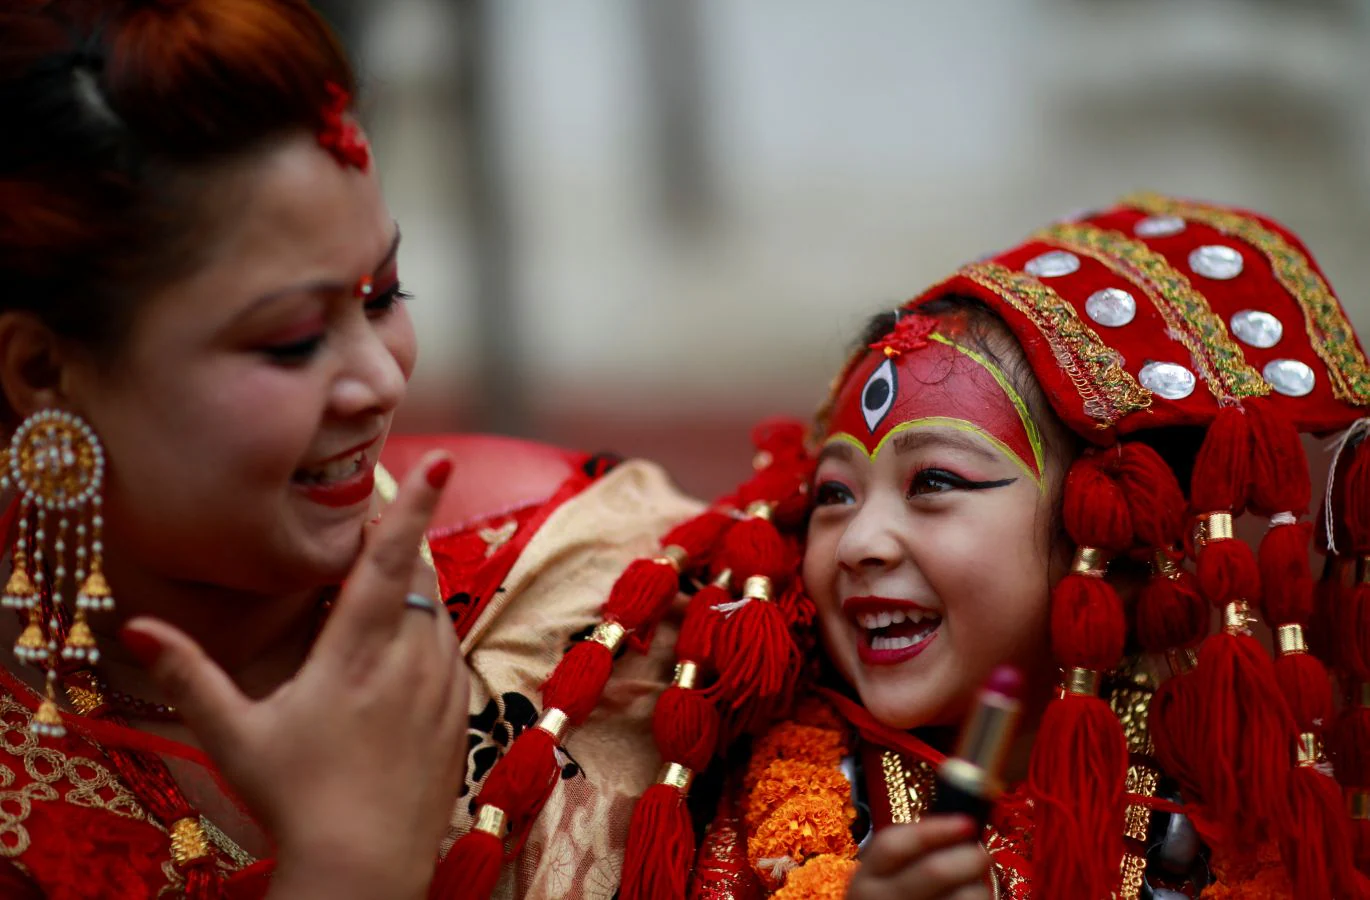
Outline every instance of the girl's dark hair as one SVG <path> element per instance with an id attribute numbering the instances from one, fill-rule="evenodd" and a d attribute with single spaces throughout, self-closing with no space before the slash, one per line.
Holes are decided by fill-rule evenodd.
<path id="1" fill-rule="evenodd" d="M 215 164 L 243 156 L 292 131 L 321 129 L 330 100 L 329 83 L 351 94 L 356 86 L 352 69 L 328 27 L 304 0 L 9 0 L 0 16 L 0 120 L 6 124 L 0 147 L 0 310 L 30 311 L 58 333 L 105 352 L 117 347 L 135 300 L 196 264 L 211 234 L 200 211 L 210 193 L 205 176 Z"/>

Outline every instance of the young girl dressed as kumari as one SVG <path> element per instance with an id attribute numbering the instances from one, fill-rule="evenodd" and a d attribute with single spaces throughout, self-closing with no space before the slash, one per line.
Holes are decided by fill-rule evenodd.
<path id="1" fill-rule="evenodd" d="M 645 898 L 1179 898 L 1370 897 L 1370 566 L 1370 448 L 1361 419 L 1370 409 L 1370 367 L 1338 301 L 1300 240 L 1280 225 L 1255 213 L 1148 195 L 1040 231 L 1019 246 L 961 270 L 874 324 L 838 377 L 814 430 L 783 424 L 758 430 L 754 478 L 702 517 L 677 529 L 658 558 L 629 568 L 605 608 L 608 621 L 648 568 L 679 569 L 696 585 L 677 644 L 676 680 L 659 701 L 653 727 L 664 768 L 634 810 L 620 897 Z M 932 815 L 935 775 L 981 686 L 1002 663 L 1023 673 L 1023 718 L 1003 771 L 1006 787 L 983 831 L 966 817 Z M 1345 431 L 1326 494 L 1313 492 L 1300 435 Z M 482 819 L 447 864 L 493 835 L 481 823 L 526 818 L 527 810 L 480 807 Z M 1266 521 L 1258 549 L 1234 536 L 1233 522 L 1245 512 Z M 696 855 L 690 811 L 698 805 L 709 824 Z M 1320 581 L 1310 573 L 1312 548 L 1327 556 Z M 570 656 L 548 686 L 563 689 Z"/>

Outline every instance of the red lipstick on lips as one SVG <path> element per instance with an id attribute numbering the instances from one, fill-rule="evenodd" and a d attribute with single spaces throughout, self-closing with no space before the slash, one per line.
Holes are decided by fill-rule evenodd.
<path id="1" fill-rule="evenodd" d="M 331 508 L 344 508 L 362 503 L 371 497 L 375 486 L 375 463 L 367 460 L 356 474 L 342 481 L 323 484 L 315 483 L 299 483 L 295 485 L 309 500 Z M 336 460 L 353 456 L 366 450 L 377 442 L 373 439 L 322 461 L 318 465 L 323 465 Z"/>
<path id="2" fill-rule="evenodd" d="M 842 602 L 842 611 L 857 629 L 860 634 L 857 645 L 858 655 L 862 663 L 869 666 L 882 666 L 895 665 L 916 657 L 927 649 L 937 637 L 935 630 L 940 623 L 940 617 L 933 623 L 907 621 L 887 626 L 883 636 L 894 637 L 904 637 L 921 634 L 927 635 L 918 642 L 906 647 L 877 649 L 872 646 L 872 634 L 859 622 L 862 616 L 897 611 L 907 613 L 913 611 L 934 615 L 939 615 L 929 608 L 913 601 L 870 596 L 848 598 Z"/>

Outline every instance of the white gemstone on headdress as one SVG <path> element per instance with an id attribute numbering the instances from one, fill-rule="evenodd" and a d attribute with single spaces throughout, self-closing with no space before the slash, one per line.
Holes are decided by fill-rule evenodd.
<path id="1" fill-rule="evenodd" d="M 1185 220 L 1177 216 L 1157 215 L 1147 217 L 1138 221 L 1134 227 L 1134 234 L 1139 237 L 1148 238 L 1166 237 L 1182 233 L 1186 228 Z"/>
<path id="2" fill-rule="evenodd" d="M 1214 280 L 1229 280 L 1238 276 L 1243 271 L 1244 261 L 1240 251 L 1224 245 L 1204 245 L 1193 250 L 1188 258 L 1189 266 L 1195 273 Z"/>
<path id="3" fill-rule="evenodd" d="M 1196 387 L 1196 376 L 1188 369 L 1180 364 L 1168 362 L 1149 362 L 1139 372 L 1138 379 L 1142 385 L 1160 397 L 1171 400 L 1179 400 L 1188 397 Z"/>
<path id="4" fill-rule="evenodd" d="M 1264 349 L 1273 347 L 1281 340 L 1283 333 L 1282 323 L 1273 315 L 1265 311 L 1248 309 L 1240 311 L 1233 316 L 1230 323 L 1232 331 L 1240 340 L 1252 347 Z"/>
<path id="5" fill-rule="evenodd" d="M 1024 269 L 1027 273 L 1038 278 L 1049 278 L 1065 276 L 1076 272 L 1080 267 L 1080 259 L 1074 254 L 1066 251 L 1056 250 L 1040 255 L 1030 260 L 1025 264 Z"/>
<path id="6" fill-rule="evenodd" d="M 1093 321 L 1106 327 L 1118 327 L 1129 324 L 1136 315 L 1136 302 L 1132 295 L 1126 291 L 1118 288 L 1106 288 L 1092 294 L 1086 301 L 1086 312 Z"/>
<path id="7" fill-rule="evenodd" d="M 1262 372 L 1264 378 L 1276 392 L 1289 397 L 1305 397 L 1314 390 L 1316 378 L 1312 369 L 1304 363 L 1294 359 L 1279 359 L 1272 361 L 1265 366 Z"/>

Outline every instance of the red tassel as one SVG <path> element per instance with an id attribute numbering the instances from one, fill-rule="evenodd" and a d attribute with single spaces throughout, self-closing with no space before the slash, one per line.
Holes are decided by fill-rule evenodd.
<path id="1" fill-rule="evenodd" d="M 732 574 L 732 583 L 740 587 L 748 576 L 763 576 L 771 580 L 775 597 L 785 590 L 795 573 L 794 559 L 786 543 L 772 523 L 758 517 L 751 517 L 738 522 L 725 534 L 713 563 L 714 575 L 728 569 Z"/>
<path id="2" fill-rule="evenodd" d="M 1098 698 L 1069 694 L 1048 705 L 1033 749 L 1028 780 L 1029 793 L 1034 802 L 1034 891 L 1041 897 L 1109 898 L 1119 878 L 1117 861 L 1121 857 L 1124 814 L 1123 795 L 1128 759 L 1126 744 L 1120 724 L 1107 703 Z"/>
<path id="3" fill-rule="evenodd" d="M 1259 568 L 1253 551 L 1244 541 L 1229 539 L 1216 541 L 1203 547 L 1197 558 L 1197 577 L 1201 593 L 1215 606 L 1222 607 L 1233 600 L 1257 601 L 1260 596 Z"/>
<path id="4" fill-rule="evenodd" d="M 653 730 L 655 742 L 663 759 L 678 763 L 695 772 L 702 771 L 710 762 L 717 746 L 719 731 L 719 713 L 702 691 L 672 685 L 664 691 L 653 712 Z"/>
<path id="5" fill-rule="evenodd" d="M 1068 472 L 1063 499 L 1063 520 L 1067 533 L 1077 545 L 1117 552 L 1129 549 L 1133 542 L 1133 528 L 1127 500 L 1118 483 L 1104 472 L 1096 455 L 1078 458 Z"/>
<path id="6" fill-rule="evenodd" d="M 428 893 L 429 900 L 487 900 L 492 896 L 500 878 L 504 857 L 503 841 L 483 831 L 473 830 L 455 843 L 448 854 L 438 865 Z"/>
<path id="7" fill-rule="evenodd" d="M 1187 505 L 1183 492 L 1173 472 L 1155 450 L 1145 444 L 1133 441 L 1122 445 L 1122 458 L 1117 467 L 1122 490 L 1128 504 L 1132 527 L 1138 544 L 1151 548 L 1170 548 L 1183 538 Z"/>
<path id="8" fill-rule="evenodd" d="M 1203 759 L 1201 793 L 1219 819 L 1243 843 L 1263 840 L 1271 826 L 1289 820 L 1288 774 L 1297 733 L 1274 677 L 1273 663 L 1265 649 L 1250 635 L 1234 635 L 1223 631 L 1208 638 L 1200 648 L 1200 660 L 1195 676 L 1200 679 L 1205 700 L 1206 730 L 1212 735 L 1209 754 Z"/>
<path id="9" fill-rule="evenodd" d="M 689 560 L 687 566 L 711 556 L 715 550 L 723 534 L 735 521 L 730 515 L 720 510 L 712 508 L 697 516 L 682 523 L 667 533 L 660 542 L 663 547 L 678 546 L 685 550 Z"/>
<path id="10" fill-rule="evenodd" d="M 1123 654 L 1126 637 L 1126 623 L 1121 604 L 1112 587 L 1102 578 L 1074 573 L 1064 576 L 1053 591 L 1051 605 L 1051 634 L 1053 653 L 1057 661 L 1065 668 L 1076 667 L 1104 671 L 1116 666 Z"/>
<path id="11" fill-rule="evenodd" d="M 1141 647 L 1148 653 L 1162 653 L 1168 650 L 1193 647 L 1208 633 L 1211 616 L 1210 608 L 1199 593 L 1197 582 L 1192 574 L 1181 571 L 1170 577 L 1163 574 L 1153 575 L 1142 589 L 1136 608 L 1136 636 Z"/>
<path id="12" fill-rule="evenodd" d="M 1298 430 L 1267 398 L 1252 398 L 1245 405 L 1251 438 L 1252 456 L 1250 507 L 1257 514 L 1268 517 L 1284 511 L 1300 516 L 1308 511 L 1311 499 L 1311 483 L 1307 459 Z"/>
<path id="13" fill-rule="evenodd" d="M 1326 670 L 1320 660 L 1308 653 L 1293 653 L 1279 656 L 1274 661 L 1275 677 L 1299 732 L 1321 732 L 1324 724 L 1331 721 L 1333 714 L 1333 699 L 1330 680 Z"/>
<path id="14" fill-rule="evenodd" d="M 1370 709 L 1356 705 L 1347 707 L 1339 717 L 1330 735 L 1328 750 L 1336 772 L 1341 783 L 1352 789 L 1370 790 L 1370 763 L 1364 749 L 1370 746 Z"/>
<path id="15" fill-rule="evenodd" d="M 692 661 L 701 665 L 712 664 L 717 631 L 724 615 L 716 608 L 721 604 L 729 603 L 733 599 L 727 591 L 718 586 L 706 585 L 698 590 L 689 603 L 684 614 L 675 650 L 677 659 Z"/>
<path id="16" fill-rule="evenodd" d="M 1200 698 L 1195 695 L 1198 689 L 1197 678 L 1193 673 L 1179 673 L 1162 682 L 1153 695 L 1148 718 L 1154 754 L 1163 771 L 1175 778 L 1187 800 L 1203 801 L 1201 785 L 1203 776 L 1197 764 L 1208 753 L 1201 743 L 1206 730 Z"/>
<path id="17" fill-rule="evenodd" d="M 735 712 L 757 703 L 763 706 L 773 706 L 787 699 L 798 664 L 797 651 L 782 610 L 775 602 L 752 599 L 726 617 L 720 625 L 715 641 L 715 660 L 717 679 L 710 692 L 723 705 Z"/>
<path id="18" fill-rule="evenodd" d="M 1370 556 L 1370 446 L 1363 441 L 1357 447 L 1341 488 L 1343 493 L 1340 504 L 1350 542 L 1349 548 L 1339 545 L 1337 550 L 1356 556 Z"/>
<path id="19" fill-rule="evenodd" d="M 628 831 L 619 895 L 624 900 L 684 900 L 695 851 L 693 828 L 682 792 L 672 785 L 655 784 L 647 789 L 636 805 Z"/>
<path id="20" fill-rule="evenodd" d="M 1230 511 L 1236 516 L 1243 512 L 1251 478 L 1251 439 L 1246 417 L 1239 407 L 1223 407 L 1209 427 L 1203 443 L 1196 457 L 1191 484 L 1191 508 L 1201 511 Z"/>
<path id="21" fill-rule="evenodd" d="M 1339 609 L 1333 612 L 1337 638 L 1336 656 L 1341 667 L 1360 681 L 1370 681 L 1370 584 L 1358 583 L 1341 591 Z"/>
<path id="22" fill-rule="evenodd" d="M 1274 626 L 1284 624 L 1304 624 L 1312 617 L 1314 604 L 1313 591 L 1314 587 L 1309 563 L 1310 523 L 1276 525 L 1268 531 L 1260 546 L 1259 561 L 1260 580 L 1262 588 L 1262 611 L 1267 622 Z"/>
<path id="23" fill-rule="evenodd" d="M 504 756 L 492 768 L 481 787 L 477 803 L 492 805 L 507 812 L 511 834 L 518 835 L 535 819 L 553 790 L 560 776 L 560 767 L 556 755 L 557 742 L 554 736 L 540 728 L 527 728 L 515 739 Z"/>
<path id="24" fill-rule="evenodd" d="M 573 728 L 582 725 L 597 705 L 612 671 L 613 655 L 604 645 L 592 640 L 584 640 L 574 644 L 554 670 L 542 687 L 543 708 L 557 708 L 566 713 Z"/>
<path id="25" fill-rule="evenodd" d="M 658 619 L 664 614 L 679 591 L 679 576 L 674 567 L 651 559 L 639 559 L 632 562 L 611 588 L 610 594 L 600 612 L 603 619 L 620 623 L 630 635 L 640 629 L 650 630 Z"/>
<path id="26" fill-rule="evenodd" d="M 1293 818 L 1288 837 L 1281 842 L 1282 855 L 1295 889 L 1295 896 L 1303 898 L 1355 898 L 1361 896 L 1355 864 L 1352 835 L 1341 792 L 1333 779 L 1313 768 L 1299 766 L 1291 776 Z"/>

